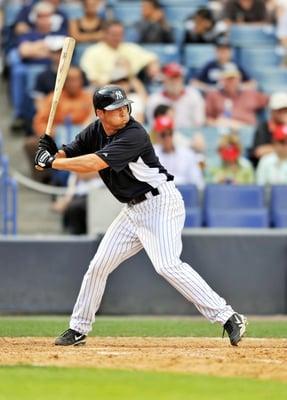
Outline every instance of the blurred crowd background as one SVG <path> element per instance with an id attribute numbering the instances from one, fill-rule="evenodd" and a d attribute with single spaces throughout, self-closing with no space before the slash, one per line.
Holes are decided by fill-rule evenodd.
<path id="1" fill-rule="evenodd" d="M 31 179 L 50 185 L 69 187 L 65 197 L 52 196 L 52 209 L 61 214 L 63 230 L 77 234 L 86 233 L 86 199 L 90 186 L 100 187 L 101 183 L 95 174 L 75 175 L 54 171 L 36 172 L 33 163 L 39 137 L 45 132 L 60 55 L 65 35 L 73 36 L 77 42 L 72 63 L 56 114 L 54 132 L 56 142 L 59 146 L 71 140 L 85 126 L 95 118 L 92 102 L 92 95 L 96 87 L 107 84 L 121 85 L 133 101 L 132 116 L 146 127 L 160 160 L 174 176 L 177 186 L 193 185 L 201 192 L 210 184 L 249 185 L 269 186 L 287 184 L 287 0 L 225 0 L 219 1 L 197 0 L 103 0 L 63 1 L 57 0 L 31 1 L 1 0 L 1 50 L 0 61 L 2 77 L 6 84 L 10 110 L 9 135 L 21 137 L 22 150 L 30 166 Z"/>

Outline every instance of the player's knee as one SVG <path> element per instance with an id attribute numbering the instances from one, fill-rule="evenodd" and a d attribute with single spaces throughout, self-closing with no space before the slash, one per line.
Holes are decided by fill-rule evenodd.
<path id="1" fill-rule="evenodd" d="M 174 260 L 173 262 L 159 264 L 155 265 L 155 269 L 158 274 L 164 277 L 173 276 L 176 268 L 181 262 L 179 258 L 178 260 Z"/>

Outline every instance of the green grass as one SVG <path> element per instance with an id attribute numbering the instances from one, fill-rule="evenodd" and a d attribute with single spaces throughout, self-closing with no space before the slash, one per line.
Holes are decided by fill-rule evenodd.
<path id="1" fill-rule="evenodd" d="M 170 337 L 174 336 L 183 337 L 187 336 L 198 337 L 217 337 L 221 335 L 222 329 L 220 325 L 216 324 L 211 324 L 205 320 L 181 318 L 130 317 L 97 317 L 91 336 L 141 336 Z M 47 336 L 52 337 L 57 335 L 68 327 L 69 317 L 32 317 L 0 317 L 0 337 L 7 336 L 15 337 L 32 336 Z M 262 337 L 287 338 L 287 320 L 283 321 L 259 321 L 250 319 L 249 323 L 247 337 Z"/>
<path id="2" fill-rule="evenodd" d="M 83 400 L 93 399 L 106 400 L 199 400 L 282 400 L 287 398 L 287 384 L 269 381 L 260 381 L 252 379 L 232 378 L 222 378 L 172 373 L 162 373 L 93 369 L 37 368 L 33 367 L 1 367 L 0 372 L 0 400 Z"/>

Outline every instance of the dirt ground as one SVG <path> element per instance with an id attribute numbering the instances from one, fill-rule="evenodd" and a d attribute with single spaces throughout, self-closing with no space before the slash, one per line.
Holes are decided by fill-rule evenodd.
<path id="1" fill-rule="evenodd" d="M 111 337 L 88 338 L 86 345 L 75 347 L 58 347 L 53 345 L 53 338 L 29 338 L 0 338 L 1 353 L 0 358 L 0 365 L 17 365 L 83 367 L 162 371 L 185 372 L 215 375 L 220 376 L 238 376 L 287 381 L 287 339 L 244 339 L 237 348 L 230 346 L 228 339 L 212 338 L 120 338 Z"/>

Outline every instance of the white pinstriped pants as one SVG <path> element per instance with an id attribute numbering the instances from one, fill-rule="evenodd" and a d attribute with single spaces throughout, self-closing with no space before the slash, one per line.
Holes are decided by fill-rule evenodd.
<path id="1" fill-rule="evenodd" d="M 91 329 L 104 292 L 108 275 L 121 263 L 144 248 L 147 253 L 157 272 L 161 275 L 185 297 L 194 304 L 197 308 L 209 321 L 224 324 L 234 312 L 231 306 L 227 305 L 225 300 L 213 291 L 210 287 L 190 265 L 181 261 L 180 256 L 182 249 L 181 233 L 184 225 L 185 211 L 182 197 L 172 181 L 161 184 L 158 188 L 160 194 L 136 205 L 130 206 L 126 205 L 108 229 L 100 244 L 98 249 L 84 277 L 78 297 L 71 317 L 70 328 L 86 335 Z"/>

